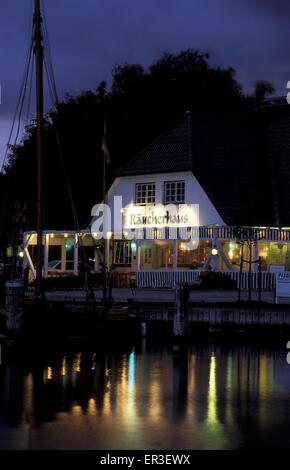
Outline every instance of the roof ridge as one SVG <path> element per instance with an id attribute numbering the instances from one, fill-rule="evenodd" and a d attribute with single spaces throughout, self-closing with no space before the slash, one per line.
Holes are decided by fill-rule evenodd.
<path id="1" fill-rule="evenodd" d="M 161 134 L 152 141 L 152 142 L 139 152 L 120 168 L 117 170 L 117 174 L 121 173 L 122 171 L 126 169 L 126 167 L 130 165 L 134 162 L 144 153 L 152 147 L 161 140 L 175 128 L 179 125 L 186 119 L 188 120 L 188 114 L 192 115 L 190 111 L 186 111 L 183 115 Z"/>

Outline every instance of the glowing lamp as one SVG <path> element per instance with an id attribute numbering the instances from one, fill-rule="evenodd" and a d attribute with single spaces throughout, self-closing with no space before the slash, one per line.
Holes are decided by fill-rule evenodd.
<path id="1" fill-rule="evenodd" d="M 218 251 L 217 248 L 213 248 L 211 251 L 211 254 L 214 256 L 218 255 Z"/>

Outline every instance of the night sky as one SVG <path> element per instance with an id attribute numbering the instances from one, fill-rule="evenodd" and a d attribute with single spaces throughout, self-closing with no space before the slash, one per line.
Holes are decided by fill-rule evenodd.
<path id="1" fill-rule="evenodd" d="M 286 95 L 286 85 L 290 77 L 290 0 L 80 0 L 44 0 L 54 68 L 59 95 L 62 99 L 65 93 L 77 94 L 86 89 L 95 90 L 99 82 L 105 79 L 110 87 L 112 67 L 116 64 L 131 63 L 140 63 L 146 67 L 159 58 L 165 51 L 175 53 L 190 47 L 210 53 L 210 65 L 225 67 L 232 66 L 237 71 L 237 78 L 247 93 L 252 93 L 255 81 L 259 79 L 269 80 L 276 86 L 276 95 Z M 2 90 L 2 101 L 0 107 L 0 162 L 4 153 L 23 73 L 28 44 L 28 30 L 31 22 L 33 0 L 1 0 L 0 11 L 0 33 L 1 55 L 0 82 Z M 50 104 L 46 92 L 46 109 Z"/>

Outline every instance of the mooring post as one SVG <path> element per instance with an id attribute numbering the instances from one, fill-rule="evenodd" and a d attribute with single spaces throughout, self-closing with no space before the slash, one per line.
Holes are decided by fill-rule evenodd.
<path id="1" fill-rule="evenodd" d="M 142 323 L 141 321 L 140 328 L 141 332 L 141 336 L 144 338 L 146 337 L 147 333 L 146 323 L 143 321 Z"/>
<path id="2" fill-rule="evenodd" d="M 21 331 L 24 325 L 24 284 L 23 280 L 17 279 L 16 280 L 6 281 L 5 285 L 6 305 L 6 325 L 7 331 L 13 332 L 17 332 Z"/>
<path id="3" fill-rule="evenodd" d="M 174 317 L 173 333 L 175 337 L 182 337 L 186 334 L 188 319 L 188 311 L 190 288 L 190 284 L 186 283 L 181 284 L 177 284 L 175 292 L 175 308 L 176 306 Z"/>

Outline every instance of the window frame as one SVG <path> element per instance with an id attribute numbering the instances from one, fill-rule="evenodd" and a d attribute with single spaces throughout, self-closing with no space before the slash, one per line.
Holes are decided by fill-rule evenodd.
<path id="1" fill-rule="evenodd" d="M 174 180 L 170 181 L 164 181 L 163 188 L 163 200 L 164 204 L 184 204 L 185 202 L 185 180 Z M 166 195 L 166 190 L 167 192 L 166 185 L 168 185 L 169 184 L 175 184 L 175 199 L 174 201 L 170 200 L 171 201 L 167 200 Z M 183 199 L 179 201 L 176 200 L 177 192 L 177 184 L 179 183 L 183 183 Z"/>
<path id="2" fill-rule="evenodd" d="M 156 183 L 154 182 L 148 182 L 144 183 L 135 183 L 135 204 L 138 205 L 155 204 L 156 196 Z M 138 186 L 143 186 L 145 185 L 146 187 L 146 191 L 145 202 L 138 202 Z M 154 201 L 148 202 L 148 186 L 150 185 L 154 187 Z M 151 190 L 153 194 L 153 187 Z M 151 197 L 152 199 L 152 196 Z"/>
<path id="3" fill-rule="evenodd" d="M 132 265 L 133 259 L 132 246 L 132 242 L 127 240 L 114 240 L 113 245 L 113 265 L 116 267 L 131 267 Z M 126 248 L 127 250 L 127 260 L 125 259 L 126 257 Z"/>

